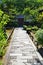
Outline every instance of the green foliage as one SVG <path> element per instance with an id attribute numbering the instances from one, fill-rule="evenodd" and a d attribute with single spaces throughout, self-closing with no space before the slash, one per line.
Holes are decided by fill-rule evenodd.
<path id="1" fill-rule="evenodd" d="M 0 49 L 0 57 L 3 57 L 5 54 L 6 50 L 4 49 Z"/>
<path id="2" fill-rule="evenodd" d="M 41 26 L 42 30 L 43 28 L 43 23 Z"/>
<path id="3" fill-rule="evenodd" d="M 43 22 L 43 12 L 39 14 L 37 18 L 37 21 L 42 24 Z"/>
<path id="4" fill-rule="evenodd" d="M 24 25 L 24 28 L 26 28 L 26 30 L 32 30 L 37 31 L 38 29 L 38 27 L 37 26 L 33 26 L 29 25 L 29 26 Z"/>
<path id="5" fill-rule="evenodd" d="M 15 13 L 16 15 L 20 14 L 24 14 L 25 16 L 25 20 L 30 19 L 32 19 L 33 22 L 42 22 L 43 21 L 43 17 L 41 13 L 39 15 L 39 10 L 41 9 L 42 11 L 43 7 L 43 0 L 18 0 L 20 1 L 16 0 L 2 0 L 2 2 L 1 7 L 3 11 L 4 11 L 9 14 L 10 12 L 10 18 L 12 14 L 11 13 L 12 10 L 14 15 Z M 8 12 L 6 12 L 6 11 L 7 11 Z M 41 16 L 40 17 L 40 15 L 41 15 Z"/>
<path id="6" fill-rule="evenodd" d="M 31 31 L 35 34 L 39 28 L 37 26 L 33 26 L 29 25 L 29 26 L 24 25 L 23 28 L 23 29 L 27 31 L 27 33 L 30 33 Z"/>
<path id="7" fill-rule="evenodd" d="M 0 21 L 1 23 L 3 13 L 4 12 L 0 10 Z"/>
<path id="8" fill-rule="evenodd" d="M 23 25 L 23 29 L 26 30 L 27 26 L 25 25 Z"/>
<path id="9" fill-rule="evenodd" d="M 26 9 L 25 7 L 22 14 L 25 15 L 25 20 L 28 19 L 29 19 L 30 9 L 28 6 Z"/>
<path id="10" fill-rule="evenodd" d="M 36 33 L 35 36 L 37 40 L 38 43 L 43 45 L 43 29 L 39 29 Z"/>
<path id="11" fill-rule="evenodd" d="M 31 24 L 30 26 L 29 24 L 28 28 L 32 28 Z"/>
<path id="12" fill-rule="evenodd" d="M 0 56 L 2 57 L 5 53 L 5 48 L 7 45 L 7 36 L 4 30 L 4 26 L 9 22 L 9 17 L 6 13 L 5 15 L 4 12 L 0 10 Z"/>
<path id="13" fill-rule="evenodd" d="M 27 31 L 31 31 L 33 29 L 29 28 L 26 28 Z"/>
<path id="14" fill-rule="evenodd" d="M 2 26 L 3 26 L 7 24 L 8 21 L 9 23 L 9 16 L 5 14 L 4 14 L 1 22 Z"/>
<path id="15" fill-rule="evenodd" d="M 0 34 L 0 55 L 1 57 L 5 54 L 5 50 L 4 49 L 7 45 L 7 41 L 6 37 L 7 39 L 6 34 L 3 34 L 5 33 L 1 31 Z"/>
<path id="16" fill-rule="evenodd" d="M 25 8 L 23 12 L 23 14 L 28 15 L 29 15 L 30 10 L 29 6 L 28 8 Z"/>
<path id="17" fill-rule="evenodd" d="M 4 12 L 0 10 L 0 29 L 4 27 L 7 23 L 8 21 L 9 23 L 9 16 L 8 15 L 3 13 Z"/>
<path id="18" fill-rule="evenodd" d="M 36 21 L 37 21 L 38 13 L 37 9 L 33 10 L 34 9 L 30 10 L 30 14 L 32 18 L 33 22 Z"/>
<path id="19" fill-rule="evenodd" d="M 37 31 L 38 29 L 38 27 L 37 26 L 33 26 L 32 29 L 33 30 Z"/>

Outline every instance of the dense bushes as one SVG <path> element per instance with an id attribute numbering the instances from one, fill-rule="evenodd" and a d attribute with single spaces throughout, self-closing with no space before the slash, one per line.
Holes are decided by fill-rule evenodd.
<path id="1" fill-rule="evenodd" d="M 35 34 L 35 33 L 39 28 L 37 26 L 33 26 L 29 25 L 29 26 L 24 25 L 23 27 L 25 31 L 26 30 L 29 35 L 31 31 L 32 32 Z"/>
<path id="2" fill-rule="evenodd" d="M 7 38 L 6 33 L 5 35 L 3 31 L 0 31 L 0 57 L 4 57 L 3 56 L 5 53 L 5 48 L 7 45 Z"/>
<path id="3" fill-rule="evenodd" d="M 0 9 L 0 57 L 4 57 L 3 56 L 5 53 L 5 48 L 7 45 L 7 37 L 4 26 L 8 23 L 6 22 L 9 22 L 9 16 L 2 11 Z"/>
<path id="4" fill-rule="evenodd" d="M 38 29 L 38 27 L 37 26 L 33 26 L 32 29 L 33 30 L 37 31 Z"/>
<path id="5" fill-rule="evenodd" d="M 30 32 L 34 32 L 32 33 L 35 34 L 36 39 L 39 44 L 43 45 L 43 29 L 40 29 L 43 28 L 43 24 L 42 23 L 42 27 L 40 28 L 39 28 L 36 26 L 29 26 L 31 25 L 28 26 L 24 25 L 23 27 L 27 32 L 28 33 L 30 34 Z"/>
<path id="6" fill-rule="evenodd" d="M 37 40 L 37 41 L 39 44 L 43 44 L 43 29 L 39 29 L 36 33 L 35 36 Z"/>
<path id="7" fill-rule="evenodd" d="M 25 25 L 23 25 L 23 29 L 26 30 L 27 26 Z"/>
<path id="8" fill-rule="evenodd" d="M 25 30 L 32 31 L 32 30 L 37 31 L 38 29 L 38 27 L 36 26 L 29 26 L 31 25 L 28 26 L 24 25 L 23 27 Z"/>

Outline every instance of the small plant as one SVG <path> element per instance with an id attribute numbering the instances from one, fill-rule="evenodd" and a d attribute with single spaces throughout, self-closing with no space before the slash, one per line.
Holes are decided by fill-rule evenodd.
<path id="1" fill-rule="evenodd" d="M 23 25 L 24 30 L 26 30 L 27 26 L 25 25 Z"/>
<path id="2" fill-rule="evenodd" d="M 31 28 L 28 28 L 26 29 L 28 34 L 30 34 L 31 30 Z"/>
<path id="3" fill-rule="evenodd" d="M 30 26 L 27 26 L 26 30 L 29 31 L 33 30 L 32 29 L 32 26 L 28 25 Z"/>
<path id="4" fill-rule="evenodd" d="M 25 29 L 28 31 L 29 31 L 33 30 L 30 28 Z"/>
<path id="5" fill-rule="evenodd" d="M 28 28 L 32 28 L 33 27 L 29 25 Z"/>
<path id="6" fill-rule="evenodd" d="M 43 45 L 43 30 L 41 29 L 37 31 L 35 35 L 36 38 L 38 43 L 42 45 Z"/>
<path id="7" fill-rule="evenodd" d="M 38 29 L 38 27 L 37 26 L 33 26 L 32 29 L 33 30 L 37 31 Z"/>

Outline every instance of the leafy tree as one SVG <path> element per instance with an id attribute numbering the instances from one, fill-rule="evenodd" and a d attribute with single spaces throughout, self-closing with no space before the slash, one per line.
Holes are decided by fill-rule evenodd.
<path id="1" fill-rule="evenodd" d="M 24 16 L 25 14 L 25 19 L 28 19 L 29 17 L 30 12 L 30 8 L 28 7 L 29 8 L 24 8 L 23 13 Z"/>
<path id="2" fill-rule="evenodd" d="M 24 8 L 23 14 L 25 15 L 29 15 L 30 11 L 30 10 L 29 6 L 28 8 Z"/>
<path id="3" fill-rule="evenodd" d="M 37 18 L 39 14 L 37 9 L 33 10 L 30 10 L 30 14 L 32 18 L 33 22 L 37 22 Z"/>
<path id="4" fill-rule="evenodd" d="M 41 12 L 37 18 L 37 21 L 42 24 L 43 22 L 43 12 L 42 13 Z"/>

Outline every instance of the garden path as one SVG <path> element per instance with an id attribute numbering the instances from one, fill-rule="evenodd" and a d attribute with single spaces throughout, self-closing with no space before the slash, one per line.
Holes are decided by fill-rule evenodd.
<path id="1" fill-rule="evenodd" d="M 10 44 L 11 42 L 10 47 L 7 59 L 7 65 L 41 65 L 41 61 L 40 63 L 39 58 L 37 54 L 37 50 L 30 38 L 28 34 L 27 34 L 25 30 L 22 29 L 24 28 L 15 28 L 14 32 L 13 33 L 12 38 Z"/>

